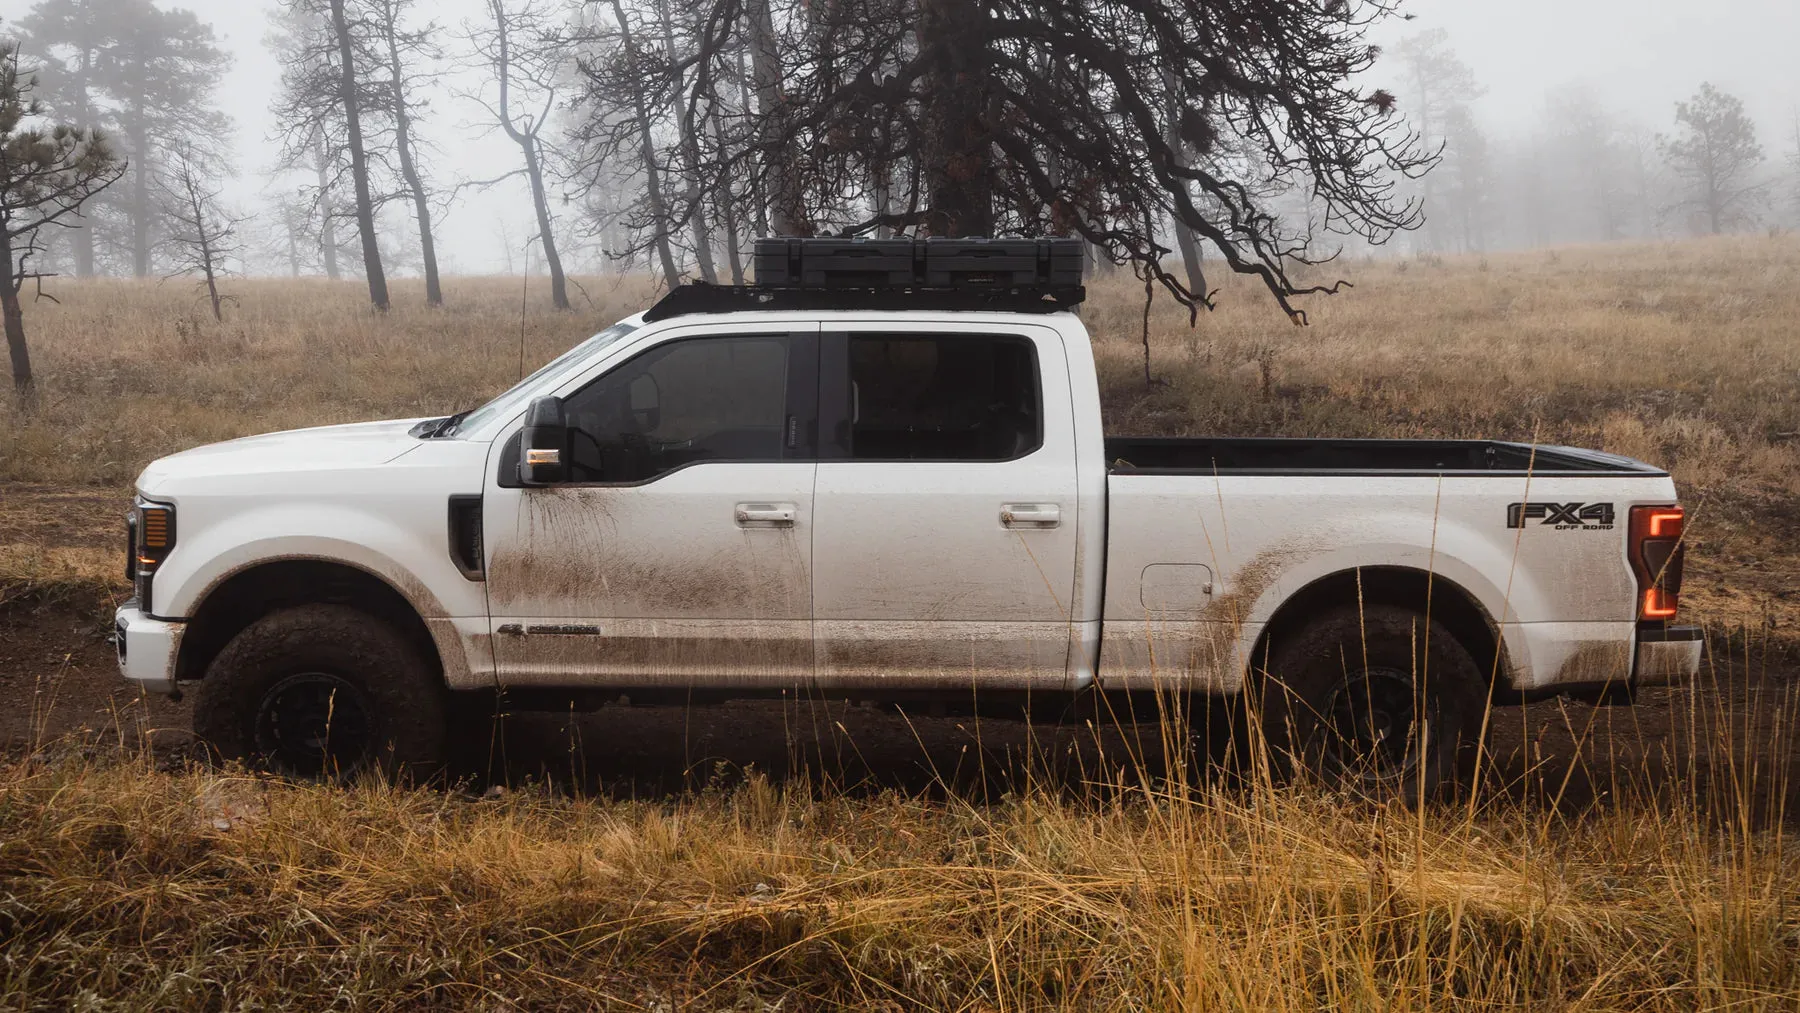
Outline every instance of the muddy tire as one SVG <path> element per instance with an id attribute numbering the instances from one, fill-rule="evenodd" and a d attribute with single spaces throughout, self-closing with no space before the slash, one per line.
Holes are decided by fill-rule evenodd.
<path id="1" fill-rule="evenodd" d="M 320 604 L 283 609 L 259 619 L 235 636 L 212 662 L 199 689 L 193 720 L 195 733 L 222 758 L 289 775 L 310 778 L 346 779 L 367 771 L 414 780 L 433 779 L 443 768 L 446 750 L 447 694 L 433 665 L 391 625 L 348 606 Z"/>
<path id="2" fill-rule="evenodd" d="M 1462 757 L 1480 731 L 1484 698 L 1481 675 L 1466 649 L 1441 625 L 1410 609 L 1386 605 L 1347 606 L 1324 614 L 1297 633 L 1273 644 L 1252 696 L 1271 769 L 1279 780 L 1302 774 L 1326 785 L 1381 800 L 1408 803 L 1437 797 L 1456 782 Z"/>

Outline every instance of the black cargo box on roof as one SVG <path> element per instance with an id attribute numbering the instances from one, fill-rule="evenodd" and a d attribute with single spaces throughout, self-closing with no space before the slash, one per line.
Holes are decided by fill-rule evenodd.
<path id="1" fill-rule="evenodd" d="M 1065 289 L 1081 286 L 1085 254 L 1078 239 L 899 239 L 895 240 L 770 238 L 755 242 L 755 285 L 762 288 L 920 288 L 958 290 Z"/>
<path id="2" fill-rule="evenodd" d="M 1085 252 L 1079 239 L 910 239 L 768 238 L 755 241 L 753 285 L 728 286 L 694 283 L 678 286 L 644 315 L 647 323 L 687 315 L 763 310 L 990 311 L 1024 313 L 1048 313 L 1073 310 L 1084 301 Z"/>

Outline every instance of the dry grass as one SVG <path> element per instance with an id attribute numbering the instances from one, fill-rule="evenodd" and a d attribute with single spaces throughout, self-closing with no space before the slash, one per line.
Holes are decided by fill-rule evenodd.
<path id="1" fill-rule="evenodd" d="M 1141 293 L 1128 278 L 1100 279 L 1085 315 L 1097 336 L 1109 426 L 1121 432 L 1244 435 L 1501 437 L 1602 447 L 1669 466 L 1700 516 L 1693 528 L 1695 604 L 1708 619 L 1732 625 L 1800 625 L 1800 604 L 1784 575 L 1800 570 L 1800 357 L 1800 237 L 1747 237 L 1666 244 L 1613 246 L 1465 259 L 1341 264 L 1356 289 L 1311 301 L 1312 327 L 1295 329 L 1250 282 L 1226 277 L 1219 310 L 1191 330 L 1175 308 L 1160 304 L 1151 320 L 1156 388 L 1141 380 Z M 651 290 L 639 280 L 587 279 L 577 313 L 549 312 L 542 288 L 523 294 L 516 281 L 458 279 L 449 284 L 450 309 L 428 311 L 413 284 L 401 283 L 394 312 L 377 318 L 356 283 L 245 280 L 232 286 L 239 300 L 222 327 L 209 322 L 187 285 L 105 281 L 53 285 L 63 304 L 34 303 L 27 316 L 43 388 L 43 406 L 32 414 L 0 408 L 0 482 L 125 487 L 147 461 L 179 448 L 273 429 L 372 418 L 445 413 L 478 403 L 519 376 L 521 331 L 527 370 L 610 321 L 646 305 Z M 9 519 L 0 501 L 0 542 Z"/>
<path id="2" fill-rule="evenodd" d="M 349 790 L 61 756 L 0 769 L 0 988 L 24 1009 L 794 1009 L 1390 1011 L 1521 1009 L 1788 1011 L 1800 1000 L 1800 862 L 1781 834 L 1714 825 L 1684 806 L 1616 805 L 1571 823 L 1518 808 L 1469 817 L 1459 808 L 1407 814 L 1302 791 L 1088 792 L 1078 800 L 1038 790 L 986 807 L 891 794 L 858 797 L 760 778 L 662 803 L 568 799 L 535 790 L 479 797 L 364 786 Z"/>

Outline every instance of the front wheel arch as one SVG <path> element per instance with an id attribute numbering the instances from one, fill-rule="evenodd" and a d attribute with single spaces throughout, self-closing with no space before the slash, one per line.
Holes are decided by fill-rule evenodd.
<path id="1" fill-rule="evenodd" d="M 259 563 L 229 576 L 207 591 L 185 627 L 175 668 L 176 682 L 201 680 L 217 656 L 234 637 L 260 619 L 278 610 L 305 605 L 346 605 L 390 624 L 433 666 L 438 678 L 443 678 L 443 661 L 437 644 L 417 609 L 400 591 L 382 577 L 366 569 L 339 561 L 315 559 L 284 559 Z"/>

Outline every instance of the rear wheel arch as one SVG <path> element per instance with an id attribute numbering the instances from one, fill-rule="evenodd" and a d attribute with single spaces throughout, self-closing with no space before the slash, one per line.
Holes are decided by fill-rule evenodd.
<path id="1" fill-rule="evenodd" d="M 1411 609 L 1428 616 L 1454 636 L 1490 683 L 1504 685 L 1509 676 L 1510 666 L 1503 638 L 1491 615 L 1465 587 L 1443 576 L 1408 567 L 1378 566 L 1344 570 L 1316 580 L 1282 602 L 1259 635 L 1249 661 L 1252 669 L 1263 666 L 1276 645 L 1306 629 L 1318 617 L 1343 605 L 1386 605 Z"/>
<path id="2" fill-rule="evenodd" d="M 236 635 L 261 618 L 282 609 L 305 605 L 332 604 L 349 606 L 390 624 L 442 678 L 442 658 L 422 616 L 410 601 L 386 579 L 362 567 L 333 560 L 287 559 L 259 563 L 229 576 L 207 591 L 186 624 L 176 665 L 177 681 L 201 680 L 214 659 Z"/>

